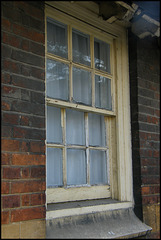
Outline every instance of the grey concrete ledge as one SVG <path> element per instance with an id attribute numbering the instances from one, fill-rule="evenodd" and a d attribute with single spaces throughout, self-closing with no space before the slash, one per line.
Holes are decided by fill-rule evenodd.
<path id="1" fill-rule="evenodd" d="M 55 218 L 46 220 L 46 238 L 48 239 L 52 238 L 53 239 L 57 238 L 68 239 L 74 239 L 72 238 L 79 239 L 93 238 L 97 239 L 100 238 L 113 239 L 118 238 L 123 239 L 135 238 L 148 235 L 147 234 L 153 229 L 141 222 L 135 215 L 132 207 L 128 208 L 113 210 L 104 211 L 86 214 L 69 216 L 65 217 Z M 56 208 L 61 207 L 57 205 Z"/>

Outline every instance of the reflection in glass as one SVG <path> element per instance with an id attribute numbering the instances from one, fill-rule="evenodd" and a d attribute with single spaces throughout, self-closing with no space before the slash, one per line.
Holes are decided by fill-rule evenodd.
<path id="1" fill-rule="evenodd" d="M 66 25 L 59 22 L 55 20 L 50 19 L 52 18 L 47 18 L 47 50 L 48 52 L 62 57 L 67 58 L 68 54 L 67 49 L 67 27 Z"/>
<path id="2" fill-rule="evenodd" d="M 105 146 L 106 143 L 105 138 L 106 137 L 105 128 L 104 116 L 96 114 L 90 113 L 88 114 L 89 124 L 89 145 L 92 146 Z"/>
<path id="3" fill-rule="evenodd" d="M 106 153 L 105 151 L 95 150 L 90 150 L 90 184 L 92 185 L 107 184 L 107 168 L 106 157 Z"/>
<path id="4" fill-rule="evenodd" d="M 63 173 L 62 156 L 62 149 L 56 148 L 47 148 L 47 187 L 63 186 Z"/>
<path id="5" fill-rule="evenodd" d="M 110 73 L 110 45 L 102 41 L 95 38 L 94 43 L 94 54 L 95 66 L 97 69 L 105 71 Z"/>
<path id="6" fill-rule="evenodd" d="M 75 185 L 86 184 L 86 165 L 85 150 L 73 149 L 67 149 L 67 185 Z"/>
<path id="7" fill-rule="evenodd" d="M 107 78 L 100 76 L 96 75 L 95 78 L 95 103 L 96 107 L 102 108 L 110 110 L 112 110 L 111 92 L 111 80 Z"/>
<path id="8" fill-rule="evenodd" d="M 71 109 L 67 109 L 66 112 L 66 138 L 67 144 L 72 144 L 85 145 L 85 130 L 84 113 L 82 112 L 76 111 Z"/>
<path id="9" fill-rule="evenodd" d="M 87 65 L 89 66 L 91 61 L 90 56 L 90 40 L 89 35 L 83 33 L 77 30 L 73 29 L 72 34 L 72 43 L 73 49 L 72 47 L 73 55 L 73 61 L 83 64 Z"/>
<path id="10" fill-rule="evenodd" d="M 46 74 L 46 78 L 47 82 L 46 87 L 46 91 L 47 97 L 49 97 L 64 100 L 68 100 L 68 90 L 69 72 L 69 66 L 65 64 L 55 61 L 48 59 L 47 58 Z"/>
<path id="11" fill-rule="evenodd" d="M 92 102 L 91 95 L 91 73 L 87 71 L 74 67 L 73 68 L 73 100 L 79 103 L 83 103 L 89 105 L 91 105 L 91 100 Z"/>
<path id="12" fill-rule="evenodd" d="M 47 138 L 47 143 L 62 143 L 62 136 L 61 119 L 61 109 L 55 107 L 47 106 L 47 132 L 46 130 Z"/>

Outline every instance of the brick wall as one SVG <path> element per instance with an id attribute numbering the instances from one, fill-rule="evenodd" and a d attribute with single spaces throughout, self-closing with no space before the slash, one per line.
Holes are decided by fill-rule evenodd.
<path id="1" fill-rule="evenodd" d="M 2 230 L 2 237 L 7 238 L 20 238 L 29 237 L 44 238 L 45 234 L 45 191 L 46 187 L 45 176 L 45 91 L 45 48 L 44 4 L 43 2 L 13 1 L 2 1 L 1 4 L 1 51 L 2 55 L 1 72 L 1 106 L 2 112 L 1 117 L 2 121 L 1 136 L 1 160 L 2 164 L 1 173 L 2 178 L 1 189 L 2 193 L 1 198 L 1 204 L 2 212 L 1 216 Z"/>
<path id="2" fill-rule="evenodd" d="M 153 228 L 150 238 L 160 238 L 160 166 L 160 128 L 159 130 L 160 122 L 160 62 L 160 55 L 159 57 L 160 50 L 157 38 L 148 37 L 144 39 L 139 39 L 129 32 L 129 42 L 130 74 L 131 109 L 132 142 L 133 173 L 134 187 L 135 211 L 136 215 L 148 225 Z"/>

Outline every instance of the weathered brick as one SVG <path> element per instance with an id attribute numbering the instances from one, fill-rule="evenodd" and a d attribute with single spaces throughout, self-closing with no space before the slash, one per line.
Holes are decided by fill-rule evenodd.
<path id="1" fill-rule="evenodd" d="M 44 82 L 35 80 L 28 78 L 16 75 L 13 74 L 12 77 L 12 83 L 14 86 L 18 86 L 26 89 L 37 90 L 44 92 L 45 90 L 45 84 Z"/>
<path id="2" fill-rule="evenodd" d="M 12 158 L 11 161 L 13 165 L 17 165 L 21 166 L 28 165 L 28 166 L 33 165 L 31 166 L 36 165 L 44 165 L 45 163 L 45 155 L 36 155 L 20 154 L 12 154 Z"/>
<path id="3" fill-rule="evenodd" d="M 31 67 L 31 76 L 40 80 L 41 78 L 41 80 L 45 80 L 45 73 L 44 69 L 40 69 L 35 67 Z"/>
<path id="4" fill-rule="evenodd" d="M 21 169 L 20 168 L 10 167 L 3 167 L 3 178 L 6 179 L 19 179 L 20 177 L 20 171 Z"/>
<path id="5" fill-rule="evenodd" d="M 11 213 L 11 222 L 28 221 L 26 220 L 37 219 L 45 218 L 46 213 L 45 215 L 46 210 L 45 207 L 34 207 L 32 208 L 12 210 Z"/>
<path id="6" fill-rule="evenodd" d="M 23 128 L 18 127 L 14 127 L 13 137 L 17 138 L 32 139 L 40 139 L 38 140 L 43 139 L 41 140 L 45 139 L 45 131 L 40 129 L 41 130 L 37 129 Z"/>
<path id="7" fill-rule="evenodd" d="M 45 46 L 42 45 L 35 42 L 31 42 L 30 45 L 30 51 L 38 55 L 43 56 L 45 55 Z"/>
<path id="8" fill-rule="evenodd" d="M 11 82 L 10 74 L 3 72 L 1 74 L 1 82 L 5 84 L 10 84 Z"/>
<path id="9" fill-rule="evenodd" d="M 12 127 L 10 126 L 2 126 L 1 129 L 2 133 L 1 131 L 1 137 L 6 137 L 11 138 L 13 135 L 12 131 Z"/>
<path id="10" fill-rule="evenodd" d="M 9 222 L 9 211 L 1 211 L 1 224 L 8 224 Z"/>
<path id="11" fill-rule="evenodd" d="M 30 64 L 35 66 L 44 67 L 44 58 L 40 57 L 30 53 L 19 50 L 13 49 L 12 52 L 12 59 L 25 63 Z"/>
<path id="12" fill-rule="evenodd" d="M 37 115 L 44 116 L 45 112 L 45 104 L 37 104 L 26 101 L 21 101 L 13 100 L 11 106 L 11 111 L 21 112 L 22 113 L 27 113 Z"/>
<path id="13" fill-rule="evenodd" d="M 17 125 L 19 122 L 19 115 L 17 114 L 7 113 L 3 113 L 2 117 L 4 117 L 2 119 L 5 124 Z"/>
<path id="14" fill-rule="evenodd" d="M 3 196 L 2 199 L 3 208 L 5 209 L 6 208 L 13 208 L 20 207 L 20 196 L 18 195 L 10 195 L 6 196 Z"/>
<path id="15" fill-rule="evenodd" d="M 27 116 L 21 116 L 20 120 L 20 124 L 23 126 L 28 126 L 29 124 L 29 117 Z"/>
<path id="16" fill-rule="evenodd" d="M 42 191 L 46 189 L 45 180 L 44 182 L 40 180 L 38 181 L 29 180 L 25 181 L 13 182 L 11 184 L 11 193 L 22 193 L 37 192 Z"/>
<path id="17" fill-rule="evenodd" d="M 8 86 L 3 86 L 2 89 L 2 96 L 6 96 L 12 98 L 18 98 L 19 99 L 21 95 L 21 90 L 19 88 Z"/>

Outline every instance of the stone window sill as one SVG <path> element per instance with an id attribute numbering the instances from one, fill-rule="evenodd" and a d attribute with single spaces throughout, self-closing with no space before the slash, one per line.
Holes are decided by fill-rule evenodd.
<path id="1" fill-rule="evenodd" d="M 97 200 L 80 201 L 67 203 L 60 203 L 50 204 L 47 206 L 46 219 L 46 238 L 97 238 L 105 238 L 109 239 L 122 238 L 133 238 L 147 235 L 147 234 L 153 229 L 141 222 L 135 215 L 133 211 L 133 207 L 131 202 L 122 202 L 114 200 L 108 199 L 101 199 Z"/>

